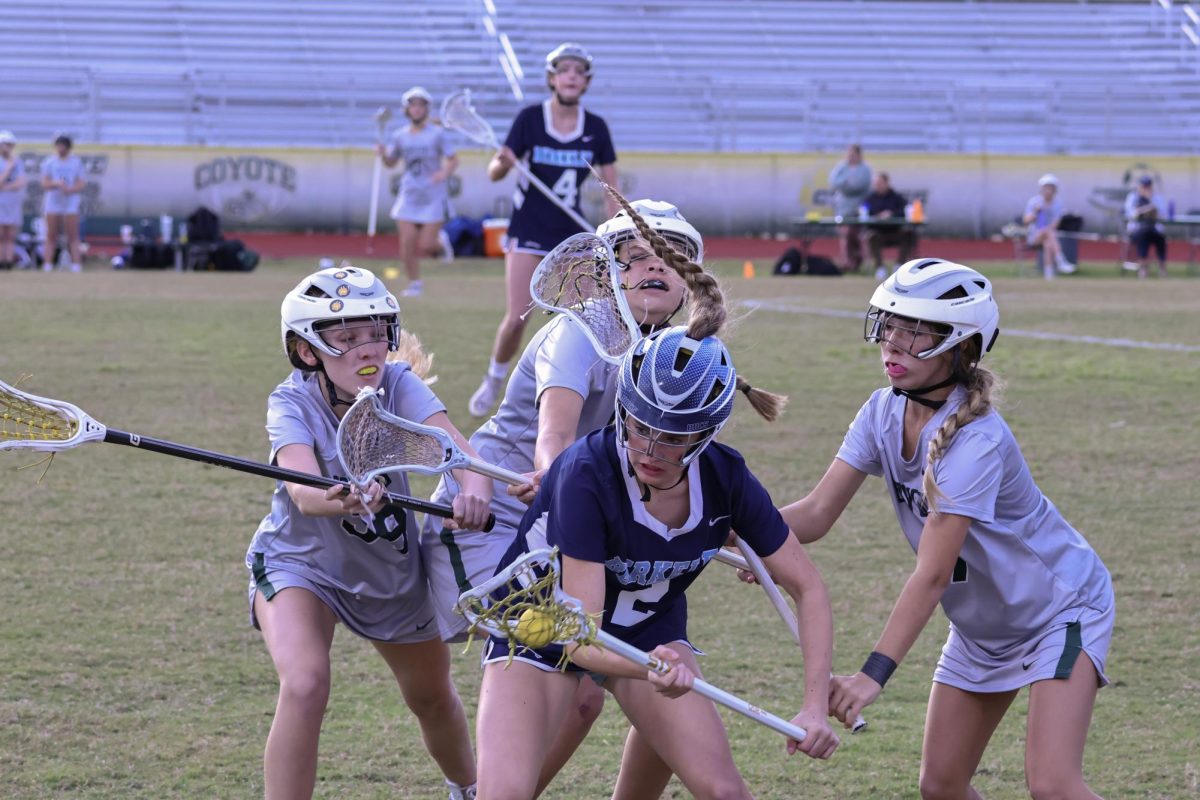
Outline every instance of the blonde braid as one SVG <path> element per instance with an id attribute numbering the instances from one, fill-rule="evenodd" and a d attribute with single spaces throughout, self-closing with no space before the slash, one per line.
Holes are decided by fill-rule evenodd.
<path id="1" fill-rule="evenodd" d="M 997 376 L 990 370 L 976 364 L 958 381 L 967 389 L 968 397 L 946 420 L 930 440 L 927 451 L 927 460 L 922 487 L 929 510 L 937 512 L 937 502 L 945 497 L 935 481 L 933 466 L 946 452 L 959 429 L 988 413 L 998 401 L 999 392 L 1002 384 Z"/>
<path id="2" fill-rule="evenodd" d="M 629 215 L 641 235 L 663 261 L 686 281 L 692 297 L 688 322 L 688 336 L 695 339 L 719 335 L 727 319 L 724 295 L 716 278 L 694 262 L 679 253 L 667 240 L 652 229 L 644 219 L 620 193 L 605 182 L 593 168 L 593 172 L 602 186 Z M 738 390 L 745 394 L 755 411 L 767 421 L 776 421 L 787 402 L 787 396 L 752 387 L 740 374 L 736 380 Z"/>
<path id="3" fill-rule="evenodd" d="M 692 299 L 689 311 L 688 326 L 688 336 L 695 339 L 719 335 L 726 321 L 724 297 L 717 280 L 700 266 L 676 251 L 668 241 L 649 226 L 644 219 L 621 194 L 602 180 L 601 185 L 629 215 L 642 237 L 652 248 L 658 257 L 684 279 L 688 286 Z"/>
<path id="4" fill-rule="evenodd" d="M 431 385 L 437 381 L 437 375 L 430 375 L 435 355 L 425 351 L 422 344 L 416 335 L 402 328 L 400 332 L 397 350 L 389 353 L 386 359 L 387 363 L 400 362 L 407 362 L 415 375 L 423 380 L 427 385 Z"/>

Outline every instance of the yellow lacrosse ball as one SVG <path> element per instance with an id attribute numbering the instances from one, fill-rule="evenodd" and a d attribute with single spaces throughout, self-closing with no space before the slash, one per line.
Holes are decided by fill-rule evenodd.
<path id="1" fill-rule="evenodd" d="M 399 270 L 393 267 L 387 267 L 384 271 L 384 278 L 387 280 L 395 280 L 399 278 L 400 274 Z"/>
<path id="2" fill-rule="evenodd" d="M 553 615 L 535 608 L 527 608 L 519 617 L 515 633 L 516 638 L 522 645 L 535 649 L 545 647 L 553 641 L 554 635 L 554 620 Z"/>

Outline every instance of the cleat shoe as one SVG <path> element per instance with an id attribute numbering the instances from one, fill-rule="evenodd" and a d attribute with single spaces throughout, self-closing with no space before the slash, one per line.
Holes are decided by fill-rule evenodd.
<path id="1" fill-rule="evenodd" d="M 487 417 L 500 395 L 504 385 L 504 376 L 496 377 L 488 373 L 469 401 L 468 409 L 471 415 L 477 418 Z"/>

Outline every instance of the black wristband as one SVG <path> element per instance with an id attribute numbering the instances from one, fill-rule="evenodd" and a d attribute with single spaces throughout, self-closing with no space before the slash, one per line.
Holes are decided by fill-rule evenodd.
<path id="1" fill-rule="evenodd" d="M 883 687 L 897 668 L 897 663 L 891 658 L 876 651 L 872 651 L 864 663 L 860 671 Z"/>

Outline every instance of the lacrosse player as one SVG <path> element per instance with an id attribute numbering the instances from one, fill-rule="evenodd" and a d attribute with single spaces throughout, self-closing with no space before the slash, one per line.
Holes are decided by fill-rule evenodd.
<path id="1" fill-rule="evenodd" d="M 44 216 L 46 227 L 46 237 L 43 246 L 43 269 L 48 272 L 54 269 L 59 236 L 65 234 L 68 244 L 71 272 L 81 272 L 80 224 L 81 194 L 86 186 L 84 167 L 80 158 L 70 153 L 74 144 L 69 136 L 59 134 L 54 141 L 56 154 L 45 158 L 41 165 L 41 184 L 44 191 Z"/>
<path id="2" fill-rule="evenodd" d="M 410 124 L 395 133 L 390 146 L 376 144 L 376 151 L 387 168 L 393 167 L 403 159 L 404 167 L 399 192 L 390 214 L 397 224 L 400 254 L 409 282 L 401 296 L 416 297 L 424 293 L 420 273 L 420 257 L 441 254 L 444 261 L 453 260 L 453 249 L 441 226 L 450 215 L 447 182 L 458 166 L 458 159 L 452 142 L 444 129 L 430 121 L 431 94 L 425 89 L 416 85 L 401 95 L 405 114 Z"/>
<path id="3" fill-rule="evenodd" d="M 534 335 L 519 359 L 497 412 L 471 436 L 471 443 L 484 460 L 519 473 L 536 473 L 529 484 L 510 489 L 497 483 L 492 508 L 497 520 L 492 532 L 442 530 L 441 521 L 427 516 L 421 546 L 445 636 L 451 642 L 466 638 L 466 620 L 452 611 L 460 592 L 491 577 L 512 540 L 543 473 L 562 451 L 578 438 L 609 423 L 615 394 L 616 366 L 600 357 L 576 321 L 559 314 Z M 665 325 L 686 301 L 686 284 L 640 236 L 630 215 L 623 210 L 596 231 L 613 247 L 623 274 L 625 299 L 645 334 Z M 583 683 L 576 705 L 578 710 L 546 756 L 543 788 L 577 748 L 601 709 L 604 694 L 594 685 Z M 690 260 L 703 260 L 703 238 L 673 204 L 642 199 L 631 204 L 649 224 Z M 442 479 L 433 497 L 435 502 L 450 502 L 459 489 L 453 480 Z"/>
<path id="4" fill-rule="evenodd" d="M 565 672 L 558 669 L 562 648 L 518 649 L 509 665 L 509 640 L 495 636 L 488 641 L 477 728 L 481 798 L 531 796 L 538 777 L 542 753 L 549 748 L 581 680 L 595 679 L 611 692 L 632 724 L 631 739 L 641 746 L 627 749 L 614 797 L 657 796 L 673 771 L 697 798 L 751 797 L 734 763 L 725 729 L 712 701 L 688 692 L 699 671 L 695 650 L 687 639 L 686 589 L 737 528 L 796 602 L 802 623 L 804 670 L 802 709 L 793 721 L 808 731 L 803 742 L 789 741 L 788 750 L 828 759 L 840 741 L 826 720 L 833 625 L 828 598 L 819 574 L 737 451 L 712 441 L 729 418 L 739 386 L 729 353 L 717 337 L 694 338 L 684 326 L 659 330 L 635 344 L 619 365 L 614 424 L 589 434 L 564 451 L 547 472 L 502 566 L 530 550 L 555 545 L 562 554 L 562 588 L 592 614 L 602 614 L 602 630 L 673 665 L 665 675 L 649 672 L 594 646 L 572 646 Z"/>
<path id="5" fill-rule="evenodd" d="M 0 270 L 11 269 L 16 261 L 16 237 L 23 223 L 22 202 L 27 180 L 23 164 L 14 151 L 16 138 L 11 131 L 3 130 L 0 134 Z"/>
<path id="6" fill-rule="evenodd" d="M 810 495 L 782 509 L 784 519 L 803 543 L 824 537 L 869 474 L 883 476 L 902 531 L 917 554 L 917 563 L 861 672 L 832 681 L 830 711 L 846 724 L 878 698 L 892 672 L 910 649 L 939 602 L 951 622 L 949 636 L 935 670 L 926 719 L 920 786 L 922 797 L 978 797 L 969 784 L 990 738 L 1020 688 L 1030 686 L 1025 765 L 1027 786 L 1034 797 L 1094 797 L 1082 779 L 1082 755 L 1097 689 L 1107 682 L 1104 667 L 1114 622 L 1114 598 L 1109 572 L 1094 551 L 1037 487 L 1009 427 L 994 408 L 997 376 L 979 364 L 998 336 L 999 313 L 988 280 L 973 269 L 935 258 L 909 261 L 875 290 L 865 319 L 865 340 L 879 344 L 882 364 L 890 386 L 876 391 L 858 412 L 832 465 Z"/>
<path id="7" fill-rule="evenodd" d="M 364 493 L 339 494 L 340 486 L 327 491 L 281 481 L 274 491 L 271 510 L 261 523 L 247 552 L 251 622 L 260 629 L 278 674 L 281 688 L 264 758 L 266 797 L 310 797 L 314 788 L 319 734 L 330 686 L 330 647 L 337 622 L 372 643 L 394 674 L 406 703 L 418 719 L 427 748 L 446 776 L 451 798 L 473 797 L 475 771 L 466 718 L 450 677 L 449 648 L 441 641 L 418 548 L 415 514 L 385 507 L 380 483 Z M 384 389 L 383 401 L 392 414 L 444 428 L 469 454 L 474 452 L 448 419 L 444 406 L 407 363 L 388 360 L 401 346 L 397 300 L 370 271 L 346 265 L 310 274 L 286 296 L 281 307 L 284 352 L 295 369 L 269 397 L 267 428 L 271 443 L 271 461 L 285 468 L 338 478 L 336 426 L 362 387 Z M 465 472 L 458 476 L 462 490 L 454 499 L 454 526 L 477 529 L 486 523 L 492 492 L 491 480 Z M 391 487 L 407 494 L 406 475 L 393 473 Z"/>
<path id="8" fill-rule="evenodd" d="M 552 97 L 541 104 L 528 106 L 518 113 L 504 143 L 488 165 L 489 179 L 497 182 L 506 176 L 517 160 L 524 160 L 531 171 L 567 206 L 580 212 L 580 191 L 590 172 L 589 165 L 595 166 L 608 184 L 616 185 L 616 154 L 605 120 L 583 108 L 580 101 L 593 75 L 591 55 L 579 44 L 564 43 L 546 56 L 545 68 Z M 525 326 L 524 315 L 530 305 L 529 282 L 540 258 L 567 237 L 580 232 L 580 225 L 522 178 L 513 193 L 513 210 L 507 234 L 506 259 L 506 313 L 497 330 L 489 368 L 480 385 L 470 399 L 469 412 L 476 417 L 486 417 L 500 396 L 510 361 L 519 348 Z M 617 207 L 610 203 L 607 212 L 615 215 Z"/>

